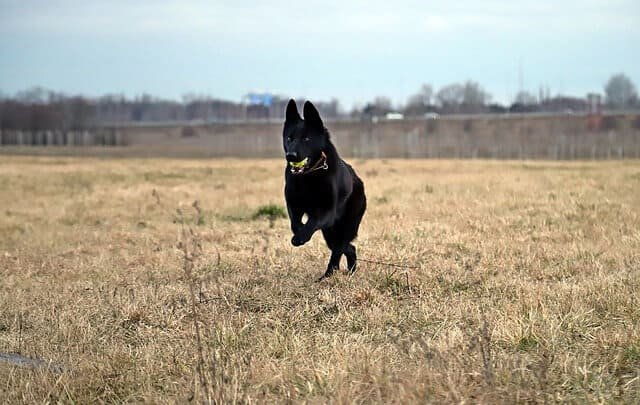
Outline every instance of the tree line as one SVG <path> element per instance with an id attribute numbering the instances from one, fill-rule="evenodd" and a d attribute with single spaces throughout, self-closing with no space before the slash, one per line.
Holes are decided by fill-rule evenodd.
<path id="1" fill-rule="evenodd" d="M 33 131 L 55 130 L 76 131 L 103 125 L 122 123 L 169 122 L 182 121 L 218 122 L 269 119 L 282 119 L 289 97 L 275 95 L 265 104 L 239 102 L 195 95 L 187 95 L 180 101 L 165 100 L 145 94 L 131 99 L 121 95 L 107 95 L 96 98 L 68 95 L 40 88 L 34 88 L 9 96 L 0 96 L 0 128 Z M 474 114 L 481 113 L 586 111 L 588 104 L 585 98 L 556 95 L 552 97 L 548 89 L 540 89 L 538 96 L 525 91 L 519 92 L 510 106 L 491 102 L 492 97 L 479 83 L 471 81 L 446 85 L 436 91 L 431 85 L 425 84 L 401 106 L 394 106 L 388 97 L 381 96 L 348 112 L 342 110 L 337 99 L 315 102 L 322 116 L 329 120 L 342 118 L 363 119 L 385 116 L 391 112 L 408 117 L 419 117 L 431 114 Z M 604 103 L 607 109 L 631 109 L 640 107 L 635 84 L 623 73 L 612 76 L 604 86 Z"/>
<path id="2" fill-rule="evenodd" d="M 413 95 L 409 97 L 405 105 L 400 108 L 394 108 L 389 98 L 381 96 L 366 104 L 361 110 L 355 109 L 351 112 L 352 116 L 366 115 L 373 116 L 381 116 L 393 112 L 399 112 L 406 116 L 414 117 L 432 113 L 443 114 L 511 113 L 543 112 L 583 112 L 588 110 L 588 100 L 584 97 L 578 97 L 559 95 L 551 96 L 549 89 L 541 87 L 537 95 L 523 90 L 517 93 L 512 103 L 508 105 L 491 102 L 492 96 L 479 83 L 472 81 L 467 81 L 463 83 L 454 83 L 444 86 L 436 92 L 430 84 L 425 84 Z M 635 85 L 625 74 L 620 73 L 612 76 L 604 85 L 604 107 L 610 110 L 619 110 L 640 108 L 640 103 Z"/>

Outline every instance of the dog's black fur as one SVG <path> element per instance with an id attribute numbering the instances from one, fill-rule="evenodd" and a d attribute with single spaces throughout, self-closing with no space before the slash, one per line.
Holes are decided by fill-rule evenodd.
<path id="1" fill-rule="evenodd" d="M 320 280 L 330 276 L 338 267 L 343 253 L 347 259 L 348 270 L 353 274 L 356 270 L 356 247 L 351 243 L 355 238 L 366 207 L 366 200 L 363 183 L 352 167 L 340 158 L 321 119 L 317 110 L 311 102 L 305 102 L 303 109 L 304 121 L 300 116 L 293 98 L 287 105 L 283 134 L 283 143 L 287 164 L 285 171 L 285 197 L 293 235 L 291 242 L 294 246 L 300 246 L 309 241 L 315 231 L 320 229 L 331 252 L 331 256 L 326 271 Z M 292 162 L 299 162 L 308 157 L 305 167 L 298 171 L 288 164 Z M 305 213 L 308 217 L 307 223 L 301 222 Z"/>

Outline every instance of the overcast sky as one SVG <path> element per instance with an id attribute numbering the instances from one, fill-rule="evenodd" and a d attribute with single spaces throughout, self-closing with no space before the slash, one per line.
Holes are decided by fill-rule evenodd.
<path id="1" fill-rule="evenodd" d="M 589 91 L 601 91 L 609 75 L 623 71 L 640 86 L 640 0 L 410 1 L 316 1 L 287 2 L 278 0 L 260 1 L 209 1 L 146 0 L 138 1 L 0 0 L 0 90 L 7 95 L 37 85 L 60 91 L 94 96 L 109 93 L 122 93 L 131 96 L 145 92 L 177 100 L 185 93 L 205 94 L 237 101 L 248 91 L 256 88 L 321 101 L 336 96 L 346 108 L 384 94 L 399 104 L 426 82 L 437 88 L 450 83 L 469 79 L 477 81 L 499 102 L 510 102 L 520 87 L 520 66 L 524 88 L 536 94 L 540 85 L 548 86 L 553 94 L 585 95 Z"/>

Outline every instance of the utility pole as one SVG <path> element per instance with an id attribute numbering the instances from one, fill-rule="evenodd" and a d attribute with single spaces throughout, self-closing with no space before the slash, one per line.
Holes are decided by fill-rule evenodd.
<path id="1" fill-rule="evenodd" d="M 523 90 L 523 69 L 522 56 L 520 56 L 519 61 L 518 71 L 519 81 L 519 92 L 520 94 Z"/>

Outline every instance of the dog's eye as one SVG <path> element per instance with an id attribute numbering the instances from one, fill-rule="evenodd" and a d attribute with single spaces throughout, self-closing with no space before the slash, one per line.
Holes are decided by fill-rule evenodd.
<path id="1" fill-rule="evenodd" d="M 302 139 L 307 142 L 311 139 L 307 136 L 306 136 Z"/>
<path id="2" fill-rule="evenodd" d="M 292 137 L 288 136 L 287 139 L 288 142 L 291 142 L 292 141 Z"/>

